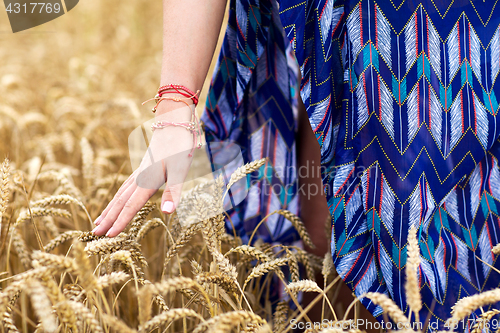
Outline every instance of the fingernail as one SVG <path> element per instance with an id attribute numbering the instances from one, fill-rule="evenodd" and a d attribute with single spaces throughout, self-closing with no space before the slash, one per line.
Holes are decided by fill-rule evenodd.
<path id="1" fill-rule="evenodd" d="M 110 228 L 106 234 L 107 238 L 111 232 L 112 228 L 111 230 Z"/>
<path id="2" fill-rule="evenodd" d="M 98 226 L 96 226 L 91 232 L 91 233 L 95 233 L 96 229 L 98 229 Z"/>
<path id="3" fill-rule="evenodd" d="M 167 201 L 163 203 L 162 207 L 162 211 L 168 213 L 172 213 L 173 211 L 174 206 L 173 202 L 169 201 Z"/>
<path id="4" fill-rule="evenodd" d="M 102 218 L 100 215 L 94 222 L 94 223 L 97 227 L 100 223 Z"/>

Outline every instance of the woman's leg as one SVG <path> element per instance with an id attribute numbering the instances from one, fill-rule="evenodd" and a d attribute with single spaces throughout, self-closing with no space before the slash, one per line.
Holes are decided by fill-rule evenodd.
<path id="1" fill-rule="evenodd" d="M 316 255 L 323 257 L 328 250 L 330 245 L 328 241 L 325 225 L 327 218 L 330 222 L 330 215 L 325 195 L 323 191 L 322 179 L 319 171 L 321 164 L 321 154 L 319 145 L 310 125 L 307 113 L 302 102 L 299 97 L 298 131 L 296 143 L 297 145 L 297 160 L 299 179 L 300 211 L 301 218 L 316 247 L 314 250 L 306 246 L 306 250 Z M 340 291 L 336 300 L 341 300 L 344 310 L 354 299 L 352 292 L 348 286 L 340 279 Z M 315 322 L 321 322 L 321 313 L 322 303 L 318 302 L 307 315 Z M 364 306 L 360 306 L 360 311 L 359 318 L 373 323 L 377 321 Z M 317 294 L 313 293 L 304 293 L 304 307 L 315 298 Z M 322 275 L 318 274 L 316 278 L 320 287 L 323 286 Z M 377 332 L 376 330 L 365 330 L 370 333 Z M 343 313 L 337 313 L 337 316 L 343 316 Z M 352 314 L 347 318 L 354 318 Z M 361 330 L 366 329 L 360 326 Z"/>

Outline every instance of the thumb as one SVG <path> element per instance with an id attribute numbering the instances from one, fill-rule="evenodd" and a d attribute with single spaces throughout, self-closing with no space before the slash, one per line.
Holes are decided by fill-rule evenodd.
<path id="1" fill-rule="evenodd" d="M 166 187 L 163 193 L 162 198 L 161 210 L 165 213 L 171 214 L 177 207 L 179 203 L 181 195 L 183 184 L 188 172 L 189 167 L 190 165 L 189 160 L 185 161 L 181 159 L 171 160 L 170 158 L 167 162 L 167 168 L 169 172 L 167 178 Z"/>
<path id="2" fill-rule="evenodd" d="M 173 212 L 179 204 L 182 188 L 182 182 L 177 184 L 169 185 L 167 181 L 166 187 L 163 193 L 161 202 L 162 202 L 161 206 L 161 210 L 165 213 L 169 214 Z"/>

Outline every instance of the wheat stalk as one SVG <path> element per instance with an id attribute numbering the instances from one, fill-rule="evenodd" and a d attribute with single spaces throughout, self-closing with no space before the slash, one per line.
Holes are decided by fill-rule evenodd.
<path id="1" fill-rule="evenodd" d="M 369 292 L 365 296 L 370 299 L 371 299 L 373 303 L 380 306 L 396 323 L 400 323 L 404 324 L 409 322 L 407 318 L 399 307 L 386 295 L 381 293 Z"/>
<path id="2" fill-rule="evenodd" d="M 486 325 L 492 318 L 494 316 L 500 313 L 500 310 L 496 309 L 492 309 L 481 314 L 480 318 L 476 320 L 476 322 L 475 323 L 471 329 L 471 333 L 481 333 L 483 329 Z"/>
<path id="3" fill-rule="evenodd" d="M 500 301 L 500 289 L 492 289 L 494 290 L 485 291 L 481 293 L 459 299 L 452 308 L 452 317 L 448 319 L 447 323 L 455 322 L 459 321 L 463 319 L 469 315 L 475 310 L 480 307 L 495 303 Z"/>
<path id="4" fill-rule="evenodd" d="M 83 137 L 80 142 L 80 144 L 82 155 L 82 170 L 84 179 L 88 182 L 88 186 L 92 185 L 95 174 L 94 152 L 87 138 Z"/>
<path id="5" fill-rule="evenodd" d="M 257 170 L 266 163 L 267 159 L 268 158 L 264 158 L 259 160 L 253 161 L 242 166 L 235 170 L 232 174 L 226 187 L 227 187 L 228 191 L 231 187 L 233 185 L 248 174 L 253 172 Z"/>
<path id="6" fill-rule="evenodd" d="M 25 209 L 21 212 L 15 222 L 14 227 L 16 227 L 23 222 L 32 218 L 38 217 L 49 216 L 56 216 L 66 218 L 68 219 L 71 218 L 71 214 L 67 210 L 63 209 L 56 208 L 40 207 L 34 207 L 29 210 Z"/>
<path id="7" fill-rule="evenodd" d="M 309 234 L 306 229 L 303 223 L 299 217 L 287 210 L 277 210 L 276 213 L 283 216 L 290 221 L 299 234 L 302 239 L 306 245 L 312 249 L 315 249 L 315 246 L 312 241 Z"/>
<path id="8" fill-rule="evenodd" d="M 419 320 L 419 313 L 422 307 L 422 302 L 420 293 L 417 273 L 420 265 L 420 254 L 417 237 L 417 230 L 413 225 L 408 232 L 408 257 L 406 267 L 406 281 L 405 288 L 407 301 L 411 309 L 415 314 L 417 323 Z"/>
<path id="9" fill-rule="evenodd" d="M 218 285 L 228 291 L 234 293 L 238 291 L 238 287 L 234 279 L 223 273 L 217 272 L 219 273 L 204 272 L 197 275 L 196 278 L 197 282 L 201 284 L 206 283 L 214 283 Z"/>
<path id="10" fill-rule="evenodd" d="M 124 333 L 137 333 L 136 329 L 130 327 L 117 317 L 104 313 L 100 315 L 102 316 L 103 321 L 108 327 L 113 329 L 115 332 Z"/>
<path id="11" fill-rule="evenodd" d="M 6 212 L 8 206 L 10 191 L 9 187 L 10 185 L 10 162 L 8 158 L 5 158 L 0 168 L 0 172 L 1 176 L 0 181 L 0 231 L 2 228 L 2 221 L 3 217 Z"/>
<path id="12" fill-rule="evenodd" d="M 99 323 L 89 309 L 85 307 L 82 303 L 68 300 L 63 302 L 66 303 L 68 307 L 72 308 L 79 318 L 85 322 L 89 326 L 91 331 L 94 332 L 99 333 L 103 333 L 103 330 Z"/>
<path id="13" fill-rule="evenodd" d="M 56 321 L 56 317 L 52 314 L 52 305 L 46 294 L 45 289 L 38 280 L 30 279 L 26 283 L 31 299 L 31 303 L 40 321 L 45 332 L 49 333 L 57 331 L 58 325 Z"/>
<path id="14" fill-rule="evenodd" d="M 112 272 L 108 274 L 100 276 L 97 279 L 97 287 L 101 289 L 108 287 L 112 285 L 121 283 L 129 279 L 130 275 L 120 271 L 116 272 Z"/>
<path id="15" fill-rule="evenodd" d="M 149 332 L 159 326 L 164 325 L 176 320 L 183 318 L 190 317 L 194 317 L 199 319 L 203 321 L 204 319 L 198 313 L 191 309 L 183 309 L 180 308 L 176 309 L 172 309 L 168 311 L 162 313 L 154 317 L 143 325 L 139 326 L 139 332 L 143 333 Z"/>
<path id="16" fill-rule="evenodd" d="M 81 233 L 83 232 L 75 230 L 71 230 L 63 233 L 53 239 L 43 247 L 45 252 L 49 252 L 59 246 L 63 243 L 74 238 L 76 238 L 83 234 Z"/>
<path id="17" fill-rule="evenodd" d="M 144 238 L 147 234 L 148 233 L 154 229 L 160 226 L 163 226 L 166 230 L 166 226 L 161 219 L 157 218 L 152 218 L 154 219 L 149 220 L 143 225 L 142 225 L 135 238 L 136 241 L 138 242 Z"/>
<path id="18" fill-rule="evenodd" d="M 270 257 L 266 254 L 257 248 L 252 246 L 246 245 L 241 245 L 236 247 L 232 248 L 227 252 L 226 252 L 225 256 L 227 256 L 232 253 L 239 253 L 249 257 L 254 258 L 262 262 L 270 261 Z"/>
<path id="19" fill-rule="evenodd" d="M 287 258 L 277 258 L 260 264 L 252 269 L 252 270 L 246 279 L 244 285 L 243 289 L 244 291 L 245 287 L 251 279 L 262 276 L 267 273 L 274 270 L 279 269 L 280 266 L 283 266 L 287 264 L 289 259 Z"/>
<path id="20" fill-rule="evenodd" d="M 273 317 L 273 322 L 275 330 L 275 332 L 279 333 L 283 331 L 286 327 L 287 322 L 288 314 L 290 308 L 287 301 L 283 300 L 279 301 L 276 307 Z"/>

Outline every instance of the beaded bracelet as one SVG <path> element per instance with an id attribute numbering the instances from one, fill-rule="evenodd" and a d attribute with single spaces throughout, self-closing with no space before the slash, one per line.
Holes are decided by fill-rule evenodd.
<path id="1" fill-rule="evenodd" d="M 188 122 L 170 122 L 160 121 L 154 122 L 151 126 L 152 132 L 156 129 L 161 129 L 170 126 L 182 127 L 190 131 L 193 135 L 193 146 L 188 156 L 191 157 L 193 156 L 193 152 L 195 148 L 200 149 L 202 145 L 201 140 L 201 131 L 199 123 L 194 115 L 194 121 Z"/>
<path id="2" fill-rule="evenodd" d="M 162 100 L 172 100 L 177 102 L 181 102 L 185 103 L 189 108 L 190 106 L 186 101 L 186 99 L 192 99 L 196 107 L 198 100 L 197 94 L 200 92 L 193 93 L 188 89 L 182 86 L 178 85 L 174 85 L 170 84 L 159 88 L 157 93 L 154 97 L 147 100 L 142 103 L 143 106 L 145 103 L 154 99 L 157 102 L 155 106 L 152 110 L 154 114 L 158 105 Z M 170 126 L 182 127 L 190 131 L 193 135 L 193 146 L 188 156 L 192 157 L 194 149 L 196 148 L 200 149 L 202 145 L 201 140 L 201 135 L 202 131 L 198 120 L 195 113 L 195 107 L 192 110 L 191 122 L 170 122 L 158 121 L 152 124 L 151 127 L 152 131 Z M 161 94 L 168 92 L 168 89 L 173 89 L 175 90 L 187 98 L 171 97 L 162 97 Z M 178 91 L 177 89 L 183 90 L 190 95 L 187 95 L 184 93 Z"/>

